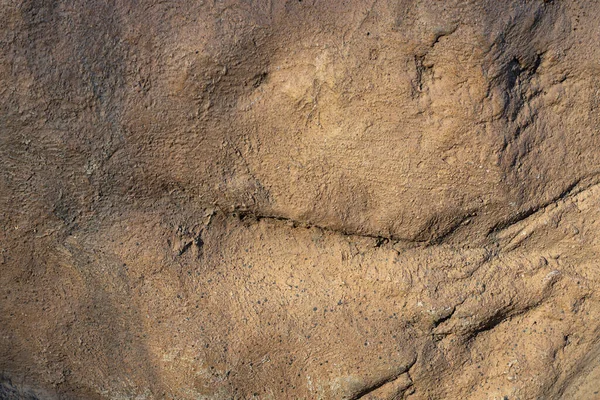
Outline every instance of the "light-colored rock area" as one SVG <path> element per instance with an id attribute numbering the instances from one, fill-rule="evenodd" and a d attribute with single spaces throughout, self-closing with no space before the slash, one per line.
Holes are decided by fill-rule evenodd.
<path id="1" fill-rule="evenodd" d="M 600 399 L 600 124 L 600 3 L 596 1 L 397 0 L 347 1 L 285 0 L 143 1 L 2 1 L 0 12 L 0 398 L 7 399 L 535 399 Z"/>

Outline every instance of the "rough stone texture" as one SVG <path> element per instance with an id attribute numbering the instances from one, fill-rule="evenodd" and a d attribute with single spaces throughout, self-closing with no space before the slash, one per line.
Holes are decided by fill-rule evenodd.
<path id="1" fill-rule="evenodd" d="M 324 1 L 310 0 L 118 1 L 0 0 L 0 399 L 17 399 L 600 399 L 600 206 L 600 2 L 593 0 L 424 0 Z"/>

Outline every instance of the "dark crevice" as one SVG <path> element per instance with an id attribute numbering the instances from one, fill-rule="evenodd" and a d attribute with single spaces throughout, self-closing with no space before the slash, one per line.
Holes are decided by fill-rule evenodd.
<path id="1" fill-rule="evenodd" d="M 454 315 L 456 311 L 456 307 L 453 307 L 450 313 L 449 314 L 438 319 L 433 323 L 433 328 L 435 328 L 444 322 L 450 319 Z"/>
<path id="2" fill-rule="evenodd" d="M 417 356 L 411 361 L 412 362 L 396 374 L 392 376 L 382 380 L 360 391 L 349 399 L 352 400 L 359 400 L 368 395 L 376 391 L 385 385 L 397 379 L 402 375 L 406 373 L 408 374 L 411 368 L 415 365 L 417 361 Z M 409 377 L 410 380 L 410 374 Z"/>
<path id="3" fill-rule="evenodd" d="M 431 47 L 434 47 L 439 41 L 442 38 L 450 35 L 457 31 L 458 27 L 458 25 L 456 25 L 449 29 L 441 30 L 435 33 L 435 34 Z"/>
<path id="4" fill-rule="evenodd" d="M 382 381 L 361 391 L 354 396 L 349 399 L 351 400 L 358 400 L 371 393 L 377 390 L 386 384 L 392 381 L 398 377 L 396 375 L 395 377 L 385 380 Z"/>
<path id="5" fill-rule="evenodd" d="M 450 225 L 442 232 L 437 236 L 427 242 L 432 245 L 437 245 L 441 244 L 456 232 L 463 226 L 467 224 L 471 218 L 476 217 L 477 213 L 473 211 L 469 212 L 461 217 L 456 219 L 456 221 Z"/>
<path id="6" fill-rule="evenodd" d="M 503 312 L 501 311 L 482 323 L 482 324 L 472 331 L 468 333 L 467 338 L 469 340 L 473 339 L 482 333 L 492 330 L 503 322 L 508 320 L 513 317 L 509 311 Z M 524 311 L 513 316 L 515 316 L 524 313 L 526 310 Z"/>
<path id="7" fill-rule="evenodd" d="M 412 81 L 412 94 L 413 98 L 417 97 L 422 94 L 425 89 L 425 82 L 424 84 L 425 75 L 433 68 L 424 65 L 425 55 L 414 55 L 415 77 Z"/>
<path id="8" fill-rule="evenodd" d="M 189 250 L 192 244 L 192 242 L 191 241 L 187 243 L 179 250 L 177 255 L 180 256 L 184 254 L 187 250 Z"/>
<path id="9" fill-rule="evenodd" d="M 575 190 L 582 180 L 583 179 L 577 179 L 558 195 L 553 198 L 549 201 L 532 207 L 508 219 L 493 226 L 488 232 L 488 237 L 522 221 L 541 210 L 566 198 L 579 193 L 584 190 L 590 187 L 587 187 L 577 191 Z"/>
<path id="10" fill-rule="evenodd" d="M 510 306 L 500 310 L 475 329 L 467 334 L 467 340 L 473 340 L 480 334 L 492 330 L 501 324 L 507 321 L 510 321 L 515 318 L 527 313 L 532 310 L 540 306 L 544 301 L 548 297 L 544 296 L 534 303 L 515 310 L 515 306 Z"/>
<path id="11" fill-rule="evenodd" d="M 336 229 L 322 226 L 308 222 L 297 221 L 287 217 L 256 214 L 252 212 L 236 212 L 227 214 L 235 216 L 241 219 L 253 219 L 257 221 L 264 220 L 272 220 L 285 222 L 294 227 L 302 227 L 307 229 L 314 228 L 327 232 L 333 233 L 345 236 L 350 236 L 374 239 L 376 241 L 375 246 L 380 247 L 389 242 L 399 243 L 400 242 L 416 244 L 426 244 L 427 241 L 399 238 L 392 235 L 388 236 L 361 233 L 340 229 Z"/>
<path id="12" fill-rule="evenodd" d="M 381 235 L 365 233 L 343 229 L 338 229 L 324 226 L 306 221 L 300 221 L 290 218 L 281 216 L 260 214 L 249 210 L 228 212 L 219 207 L 224 215 L 230 216 L 234 216 L 242 220 L 271 220 L 285 222 L 290 226 L 296 228 L 300 227 L 307 229 L 315 228 L 327 232 L 350 237 L 367 238 L 375 240 L 375 247 L 383 247 L 389 243 L 394 244 L 402 243 L 414 246 L 432 246 L 441 245 L 464 225 L 473 217 L 477 215 L 475 211 L 468 212 L 459 218 L 444 231 L 440 234 L 435 236 L 411 238 L 403 238 L 393 235 Z M 541 204 L 534 206 L 492 226 L 486 234 L 487 238 L 505 229 L 526 219 L 537 212 L 544 209 L 553 204 L 586 190 L 600 182 L 593 182 L 585 186 L 581 186 L 582 182 L 587 179 L 596 177 L 600 177 L 600 173 L 595 173 L 583 178 L 578 179 L 566 187 L 561 193 L 550 200 Z"/>
<path id="13" fill-rule="evenodd" d="M 267 72 L 263 72 L 256 75 L 252 78 L 252 84 L 253 88 L 257 88 L 262 85 L 263 82 L 267 79 L 268 75 L 268 73 Z"/>

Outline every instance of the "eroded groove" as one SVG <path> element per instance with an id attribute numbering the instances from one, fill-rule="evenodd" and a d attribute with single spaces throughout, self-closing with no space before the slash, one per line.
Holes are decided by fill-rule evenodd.
<path id="1" fill-rule="evenodd" d="M 408 374 L 409 370 L 416 364 L 418 357 L 415 357 L 408 365 L 396 374 L 362 390 L 348 400 L 359 400 L 373 393 L 381 388 L 387 384 L 393 382 L 405 373 Z M 409 377 L 410 380 L 410 374 Z"/>
<path id="2" fill-rule="evenodd" d="M 509 228 L 527 219 L 531 216 L 561 201 L 571 198 L 600 184 L 600 182 L 595 181 L 583 187 L 579 187 L 581 182 L 587 179 L 586 177 L 578 179 L 569 185 L 561 193 L 550 200 L 539 205 L 532 207 L 528 210 L 507 220 L 493 226 L 488 232 L 487 237 L 491 236 Z M 599 175 L 595 174 L 589 177 L 594 178 Z"/>
<path id="3" fill-rule="evenodd" d="M 257 221 L 264 220 L 270 220 L 286 222 L 295 228 L 300 227 L 307 229 L 315 228 L 326 232 L 344 236 L 374 239 L 376 242 L 375 246 L 379 247 L 388 242 L 414 244 L 425 244 L 429 242 L 425 240 L 412 240 L 403 238 L 399 238 L 392 235 L 388 236 L 382 235 L 374 235 L 365 233 L 361 233 L 327 227 L 302 221 L 298 221 L 293 219 L 281 216 L 273 216 L 248 212 L 234 212 L 232 213 L 225 213 L 226 215 L 233 216 L 237 216 L 243 219 L 246 218 L 256 219 Z"/>

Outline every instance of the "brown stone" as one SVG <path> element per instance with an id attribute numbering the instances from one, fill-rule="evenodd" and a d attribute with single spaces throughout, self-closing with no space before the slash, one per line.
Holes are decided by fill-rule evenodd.
<path id="1" fill-rule="evenodd" d="M 594 1 L 492 0 L 371 0 L 325 1 L 307 0 L 121 1 L 3 0 L 0 9 L 0 398 L 14 399 L 522 399 L 599 399 L 600 270 L 598 266 L 600 217 L 600 46 L 599 3 Z"/>

